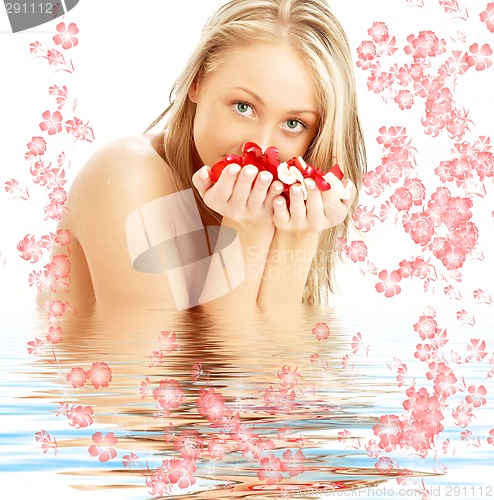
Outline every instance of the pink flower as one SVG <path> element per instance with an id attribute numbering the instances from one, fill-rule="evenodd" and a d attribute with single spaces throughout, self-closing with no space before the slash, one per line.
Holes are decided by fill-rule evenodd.
<path id="1" fill-rule="evenodd" d="M 454 411 L 453 409 L 452 415 L 455 420 L 455 423 L 457 426 L 465 428 L 470 424 L 472 417 L 473 419 L 473 414 L 471 406 L 464 401 Z"/>
<path id="2" fill-rule="evenodd" d="M 381 457 L 374 465 L 377 470 L 378 470 L 380 474 L 388 474 L 392 471 L 393 467 L 393 463 L 391 459 L 388 457 Z"/>
<path id="3" fill-rule="evenodd" d="M 97 389 L 101 387 L 108 387 L 109 383 L 112 379 L 112 372 L 107 363 L 103 362 L 97 362 L 92 364 L 92 368 L 86 372 L 87 379 L 91 379 L 90 380 L 94 388 Z"/>
<path id="4" fill-rule="evenodd" d="M 43 253 L 43 247 L 39 241 L 36 241 L 33 235 L 28 234 L 18 243 L 17 248 L 20 253 L 22 258 L 32 263 L 36 263 L 41 257 Z"/>
<path id="5" fill-rule="evenodd" d="M 175 450 L 180 451 L 181 458 L 188 459 L 195 461 L 199 458 L 203 450 L 204 446 L 201 436 L 198 431 L 194 430 L 188 431 L 181 431 L 179 436 L 175 439 L 174 444 Z"/>
<path id="6" fill-rule="evenodd" d="M 382 415 L 379 424 L 376 424 L 373 428 L 374 434 L 379 437 L 380 441 L 379 445 L 382 450 L 389 452 L 395 449 L 400 443 L 403 438 L 403 423 L 397 415 Z"/>
<path id="7" fill-rule="evenodd" d="M 59 33 L 53 37 L 54 42 L 58 45 L 62 45 L 63 49 L 67 50 L 77 45 L 78 44 L 78 40 L 75 36 L 79 31 L 75 24 L 72 23 L 66 28 L 64 23 L 62 22 L 55 27 Z"/>
<path id="8" fill-rule="evenodd" d="M 294 454 L 291 450 L 286 450 L 283 454 L 284 460 L 281 465 L 281 470 L 284 472 L 288 472 L 289 476 L 293 477 L 300 474 L 302 474 L 306 471 L 302 463 L 306 461 L 306 458 L 303 453 L 299 448 Z"/>
<path id="9" fill-rule="evenodd" d="M 469 47 L 471 54 L 467 59 L 468 66 L 475 66 L 476 71 L 481 71 L 488 68 L 493 64 L 489 56 L 492 55 L 492 50 L 488 44 L 484 44 L 480 49 L 477 42 Z"/>
<path id="10" fill-rule="evenodd" d="M 55 111 L 52 115 L 49 111 L 45 111 L 42 115 L 44 121 L 39 124 L 41 131 L 47 131 L 49 135 L 54 135 L 59 132 L 61 132 L 62 128 L 61 121 L 62 123 L 63 118 L 59 111 Z"/>
<path id="11" fill-rule="evenodd" d="M 414 324 L 414 329 L 420 336 L 422 340 L 430 339 L 434 339 L 435 336 L 438 331 L 438 327 L 436 322 L 433 316 L 428 315 L 424 315 L 419 318 L 418 322 Z"/>
<path id="12" fill-rule="evenodd" d="M 470 404 L 475 408 L 477 408 L 486 404 L 486 399 L 484 396 L 488 393 L 484 386 L 477 387 L 472 384 L 468 389 L 469 394 L 466 396 L 465 401 Z"/>
<path id="13" fill-rule="evenodd" d="M 160 381 L 159 387 L 153 390 L 153 395 L 156 401 L 165 412 L 165 414 L 169 414 L 170 410 L 178 408 L 184 399 L 183 391 L 179 383 L 172 379 L 166 379 Z"/>
<path id="14" fill-rule="evenodd" d="M 413 95 L 410 91 L 406 90 L 401 90 L 395 95 L 394 100 L 399 106 L 401 110 L 410 109 L 411 109 L 412 106 L 414 102 Z"/>
<path id="15" fill-rule="evenodd" d="M 46 150 L 46 142 L 43 137 L 36 136 L 31 139 L 27 146 L 29 151 L 28 152 L 29 156 L 40 156 L 44 154 Z"/>
<path id="16" fill-rule="evenodd" d="M 435 232 L 431 219 L 424 213 L 413 213 L 411 217 L 405 217 L 403 220 L 403 224 L 405 231 L 409 233 L 415 243 L 425 246 L 430 242 Z"/>
<path id="17" fill-rule="evenodd" d="M 197 468 L 194 461 L 177 459 L 172 459 L 163 461 L 162 468 L 168 471 L 169 481 L 174 484 L 178 484 L 179 488 L 184 489 L 189 487 L 197 482 L 193 474 Z"/>
<path id="18" fill-rule="evenodd" d="M 277 414 L 283 411 L 289 412 L 293 410 L 296 406 L 295 401 L 295 391 L 292 389 L 287 389 L 281 388 L 275 389 L 271 386 L 265 390 L 264 396 L 265 404 L 269 407 L 272 414 Z"/>
<path id="19" fill-rule="evenodd" d="M 420 179 L 416 178 L 406 179 L 404 184 L 404 188 L 408 190 L 411 196 L 414 205 L 421 205 L 424 200 L 426 195 L 425 186 Z"/>
<path id="20" fill-rule="evenodd" d="M 491 429 L 489 432 L 490 437 L 487 440 L 487 441 L 489 444 L 494 445 L 494 429 Z"/>
<path id="21" fill-rule="evenodd" d="M 487 27 L 491 33 L 494 33 L 494 2 L 490 2 L 486 7 L 486 10 L 481 13 L 480 16 L 480 20 L 485 23 Z"/>
<path id="22" fill-rule="evenodd" d="M 288 388 L 293 388 L 297 383 L 299 378 L 303 377 L 297 372 L 297 368 L 293 369 L 289 365 L 284 365 L 281 371 L 282 372 L 278 371 L 278 377 L 281 381 L 281 386 Z"/>
<path id="23" fill-rule="evenodd" d="M 211 458 L 217 460 L 222 460 L 227 450 L 226 443 L 222 439 L 214 438 L 208 443 L 208 452 Z"/>
<path id="24" fill-rule="evenodd" d="M 176 339 L 176 333 L 169 331 L 162 331 L 158 339 L 158 344 L 160 351 L 164 351 L 169 353 L 176 350 L 177 346 Z"/>
<path id="25" fill-rule="evenodd" d="M 45 276 L 50 277 L 56 280 L 64 279 L 69 277 L 71 268 L 70 261 L 66 255 L 62 254 L 56 254 L 58 255 L 53 255 L 49 263 L 45 265 L 44 272 Z"/>
<path id="26" fill-rule="evenodd" d="M 207 389 L 202 387 L 199 391 L 199 397 L 196 401 L 197 410 L 200 415 L 206 417 L 209 422 L 214 423 L 221 421 L 225 413 L 225 400 L 222 394 L 217 392 L 212 388 Z"/>
<path id="27" fill-rule="evenodd" d="M 150 381 L 149 377 L 146 377 L 144 381 L 141 382 L 140 395 L 141 393 L 141 399 L 143 399 L 148 396 L 151 392 L 151 388 Z"/>
<path id="28" fill-rule="evenodd" d="M 379 220 L 379 217 L 373 213 L 373 208 L 370 212 L 365 206 L 359 205 L 355 211 L 353 217 L 352 217 L 355 223 L 356 229 L 363 232 L 368 232 L 374 225 L 376 220 Z"/>
<path id="29" fill-rule="evenodd" d="M 314 328 L 312 329 L 312 333 L 314 334 L 318 341 L 324 340 L 328 339 L 328 338 L 330 334 L 330 329 L 328 325 L 326 323 L 322 322 L 318 322 Z"/>
<path id="30" fill-rule="evenodd" d="M 138 463 L 137 462 L 139 458 L 135 453 L 131 452 L 129 456 L 129 454 L 125 455 L 122 457 L 122 461 L 124 468 L 130 468 L 137 467 Z"/>
<path id="31" fill-rule="evenodd" d="M 390 200 L 398 211 L 407 211 L 411 208 L 413 204 L 412 195 L 409 190 L 403 187 L 397 189 L 393 195 L 391 196 Z"/>
<path id="32" fill-rule="evenodd" d="M 41 348 L 43 347 L 44 343 L 41 339 L 36 338 L 32 341 L 27 342 L 27 346 L 28 354 L 32 354 L 36 357 L 42 350 Z"/>
<path id="33" fill-rule="evenodd" d="M 265 481 L 269 485 L 273 485 L 279 482 L 283 479 L 281 472 L 282 468 L 282 464 L 280 459 L 275 457 L 273 453 L 270 453 L 269 455 L 261 459 L 260 462 L 261 470 L 258 471 L 257 475 L 260 481 Z"/>
<path id="34" fill-rule="evenodd" d="M 117 439 L 113 432 L 108 432 L 103 439 L 102 432 L 98 432 L 92 435 L 92 439 L 95 444 L 89 447 L 88 450 L 91 456 L 94 457 L 98 456 L 99 462 L 106 462 L 116 457 L 117 453 L 113 446 L 117 444 Z"/>
<path id="35" fill-rule="evenodd" d="M 54 344 L 60 343 L 62 340 L 63 331 L 61 327 L 50 327 L 49 329 L 49 333 L 47 334 L 46 339 L 50 342 Z"/>
<path id="36" fill-rule="evenodd" d="M 54 237 L 55 242 L 61 246 L 67 246 L 70 244 L 71 240 L 71 231 L 69 230 L 58 229 L 55 238 Z"/>
<path id="37" fill-rule="evenodd" d="M 374 42 L 382 42 L 387 40 L 389 36 L 387 25 L 383 22 L 374 22 L 371 28 L 369 28 L 368 33 L 372 38 Z"/>
<path id="38" fill-rule="evenodd" d="M 73 405 L 69 410 L 68 408 L 66 415 L 69 420 L 69 424 L 77 429 L 87 427 L 93 423 L 92 416 L 94 412 L 91 406 L 83 406 L 79 405 L 77 406 Z"/>
<path id="39" fill-rule="evenodd" d="M 77 140 L 84 140 L 90 142 L 94 141 L 94 133 L 88 122 L 84 123 L 81 119 L 74 117 L 74 120 L 67 120 L 65 124 L 67 133 L 71 133 Z"/>
<path id="40" fill-rule="evenodd" d="M 423 59 L 426 57 L 434 57 L 445 52 L 445 47 L 446 43 L 445 40 L 439 40 L 435 33 L 430 31 L 420 31 L 417 37 L 412 34 L 407 37 L 407 41 L 411 44 L 404 48 L 406 54 L 411 55 L 415 59 Z"/>
<path id="41" fill-rule="evenodd" d="M 358 261 L 363 262 L 367 257 L 368 249 L 365 243 L 361 240 L 355 240 L 350 243 L 350 245 L 346 246 L 345 251 L 347 257 L 351 259 L 355 263 Z"/>
<path id="42" fill-rule="evenodd" d="M 467 346 L 467 350 L 470 354 L 467 356 L 466 360 L 467 362 L 474 361 L 482 361 L 487 354 L 486 350 L 486 344 L 485 340 L 480 341 L 480 339 L 471 339 L 469 345 Z"/>
<path id="43" fill-rule="evenodd" d="M 370 41 L 363 41 L 359 47 L 357 49 L 358 58 L 364 61 L 369 61 L 375 58 L 375 57 L 377 53 L 376 47 L 374 43 Z"/>
<path id="44" fill-rule="evenodd" d="M 384 293 L 386 298 L 390 298 L 400 293 L 401 293 L 401 288 L 398 284 L 402 279 L 401 275 L 397 271 L 393 271 L 388 275 L 388 270 L 382 270 L 378 275 L 381 282 L 376 284 L 375 287 L 378 293 Z"/>
<path id="45" fill-rule="evenodd" d="M 79 367 L 74 367 L 76 368 L 72 368 L 70 372 L 67 376 L 67 380 L 74 388 L 79 387 L 83 387 L 87 379 L 86 377 L 86 373 L 83 369 Z"/>

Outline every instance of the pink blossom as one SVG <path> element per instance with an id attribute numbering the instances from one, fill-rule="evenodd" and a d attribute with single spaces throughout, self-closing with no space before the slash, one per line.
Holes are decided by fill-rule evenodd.
<path id="1" fill-rule="evenodd" d="M 365 243 L 361 240 L 354 240 L 349 245 L 345 247 L 345 252 L 348 258 L 349 258 L 355 263 L 358 261 L 363 262 L 367 257 L 368 249 Z"/>
<path id="2" fill-rule="evenodd" d="M 398 211 L 407 211 L 411 208 L 413 204 L 412 195 L 409 190 L 403 187 L 397 189 L 393 195 L 391 196 L 390 200 Z"/>
<path id="3" fill-rule="evenodd" d="M 67 194 L 65 190 L 61 187 L 58 186 L 53 189 L 49 196 L 50 201 L 59 205 L 64 205 L 67 199 Z"/>
<path id="4" fill-rule="evenodd" d="M 41 131 L 47 131 L 49 135 L 53 135 L 59 132 L 61 132 L 62 128 L 61 121 L 62 123 L 63 118 L 59 111 L 55 111 L 52 115 L 49 111 L 45 111 L 42 115 L 44 121 L 39 124 Z"/>
<path id="5" fill-rule="evenodd" d="M 35 356 L 39 355 L 42 351 L 42 349 L 40 349 L 44 346 L 44 342 L 40 339 L 36 338 L 32 341 L 27 342 L 27 346 L 28 354 L 31 354 Z"/>
<path id="6" fill-rule="evenodd" d="M 418 322 L 413 325 L 415 330 L 419 335 L 422 340 L 430 339 L 434 339 L 438 331 L 438 327 L 436 322 L 433 316 L 428 315 L 424 315 L 419 318 Z"/>
<path id="7" fill-rule="evenodd" d="M 76 367 L 71 369 L 70 373 L 66 376 L 68 382 L 75 388 L 84 386 L 85 383 L 87 379 L 86 374 L 86 373 L 83 369 L 79 367 Z"/>
<path id="8" fill-rule="evenodd" d="M 190 459 L 196 461 L 200 456 L 204 448 L 204 444 L 201 436 L 198 431 L 194 430 L 187 431 L 185 430 L 180 432 L 180 435 L 175 439 L 174 444 L 174 449 L 180 452 L 181 457 L 185 459 Z"/>
<path id="9" fill-rule="evenodd" d="M 197 468 L 194 461 L 185 459 L 186 460 L 178 459 L 172 459 L 168 460 L 164 460 L 162 465 L 163 469 L 167 471 L 169 480 L 173 484 L 178 484 L 179 488 L 185 489 L 195 484 L 196 480 L 194 473 Z"/>
<path id="10" fill-rule="evenodd" d="M 280 459 L 275 457 L 273 453 L 270 453 L 269 455 L 261 459 L 260 462 L 261 469 L 258 471 L 257 475 L 260 481 L 265 481 L 269 485 L 273 485 L 281 481 L 282 481 L 283 477 L 281 473 L 282 468 L 282 464 Z"/>
<path id="11" fill-rule="evenodd" d="M 74 120 L 68 120 L 65 122 L 66 128 L 67 133 L 71 133 L 75 138 L 77 140 L 83 140 L 91 142 L 95 139 L 94 133 L 88 122 L 84 123 L 81 119 L 74 117 Z"/>
<path id="12" fill-rule="evenodd" d="M 485 23 L 487 27 L 491 33 L 494 33 L 494 2 L 492 2 L 488 4 L 487 3 L 486 10 L 481 13 L 480 16 L 480 20 Z"/>
<path id="13" fill-rule="evenodd" d="M 73 405 L 66 413 L 67 417 L 69 420 L 69 424 L 77 429 L 87 427 L 93 423 L 92 414 L 93 416 L 93 410 L 91 406 L 83 406 L 79 405 L 77 406 Z"/>
<path id="14" fill-rule="evenodd" d="M 70 261 L 66 255 L 62 254 L 56 254 L 58 255 L 53 255 L 50 261 L 44 268 L 44 272 L 45 276 L 49 276 L 56 280 L 64 279 L 69 277 L 71 268 Z"/>
<path id="15" fill-rule="evenodd" d="M 109 383 L 112 379 L 112 372 L 110 368 L 107 363 L 103 362 L 96 362 L 92 364 L 92 368 L 86 372 L 87 379 L 89 379 L 94 388 L 97 389 L 101 387 L 108 387 Z"/>
<path id="16" fill-rule="evenodd" d="M 56 66 L 62 65 L 65 64 L 65 59 L 62 53 L 61 52 L 54 49 L 48 49 L 45 56 L 48 61 L 49 65 Z"/>
<path id="17" fill-rule="evenodd" d="M 296 406 L 295 401 L 295 392 L 293 389 L 289 389 L 281 388 L 275 389 L 271 386 L 265 390 L 264 397 L 265 402 L 267 407 L 269 407 L 272 414 L 278 414 L 284 411 L 289 412 L 293 410 Z"/>
<path id="18" fill-rule="evenodd" d="M 377 470 L 378 470 L 380 474 L 388 474 L 392 471 L 393 467 L 393 463 L 391 459 L 388 457 L 381 457 L 374 465 Z"/>
<path id="19" fill-rule="evenodd" d="M 402 278 L 397 271 L 392 271 L 389 275 L 387 270 L 382 270 L 378 275 L 381 282 L 376 284 L 375 287 L 378 293 L 384 293 L 386 298 L 390 298 L 400 293 L 401 293 L 401 288 L 398 284 Z"/>
<path id="20" fill-rule="evenodd" d="M 379 437 L 380 440 L 379 445 L 382 450 L 389 452 L 395 449 L 400 443 L 403 437 L 403 423 L 397 415 L 382 415 L 380 419 L 380 423 L 375 425 L 373 428 L 374 434 Z"/>
<path id="21" fill-rule="evenodd" d="M 366 189 L 365 191 L 367 194 L 376 198 L 382 195 L 384 191 L 384 186 L 380 175 L 375 171 L 368 171 L 363 177 L 363 184 Z"/>
<path id="22" fill-rule="evenodd" d="M 20 253 L 22 258 L 32 263 L 36 263 L 41 257 L 43 253 L 43 246 L 40 241 L 36 241 L 33 235 L 28 234 L 18 243 L 17 248 Z"/>
<path id="23" fill-rule="evenodd" d="M 65 23 L 62 22 L 57 25 L 56 28 L 59 34 L 58 34 L 53 37 L 53 41 L 58 45 L 62 45 L 63 49 L 67 50 L 77 45 L 78 44 L 78 40 L 75 36 L 79 31 L 77 27 L 74 23 L 69 24 L 69 26 L 65 28 Z"/>
<path id="24" fill-rule="evenodd" d="M 329 338 L 330 333 L 330 329 L 327 323 L 322 322 L 318 322 L 314 328 L 312 329 L 312 333 L 313 333 L 318 341 L 325 340 Z"/>
<path id="25" fill-rule="evenodd" d="M 55 450 L 53 451 L 56 456 L 58 449 L 58 445 L 56 439 L 51 437 L 45 430 L 38 431 L 40 432 L 35 433 L 35 437 L 36 441 L 41 443 L 41 447 L 44 455 L 51 449 Z"/>
<path id="26" fill-rule="evenodd" d="M 94 457 L 98 456 L 99 462 L 106 462 L 116 457 L 116 450 L 112 447 L 117 444 L 117 439 L 113 432 L 108 432 L 103 439 L 102 432 L 98 432 L 92 435 L 92 439 L 95 444 L 89 447 L 88 450 L 91 456 Z"/>
<path id="27" fill-rule="evenodd" d="M 60 343 L 62 340 L 63 331 L 61 327 L 56 327 L 56 328 L 52 326 L 52 327 L 49 328 L 49 332 L 46 337 L 46 339 L 50 342 L 54 344 Z"/>
<path id="28" fill-rule="evenodd" d="M 387 73 L 382 71 L 373 70 L 367 81 L 367 85 L 368 89 L 376 94 L 381 93 L 392 85 L 393 81 L 393 77 L 391 73 Z"/>
<path id="29" fill-rule="evenodd" d="M 44 154 L 47 146 L 44 138 L 38 136 L 32 137 L 31 141 L 27 144 L 28 149 L 28 153 L 26 153 L 26 160 L 29 154 L 29 157 L 36 156 L 40 156 Z"/>
<path id="30" fill-rule="evenodd" d="M 431 219 L 423 212 L 421 213 L 414 213 L 409 217 L 404 218 L 403 223 L 405 231 L 409 233 L 415 243 L 425 246 L 430 242 L 435 232 Z"/>
<path id="31" fill-rule="evenodd" d="M 457 426 L 465 428 L 470 424 L 472 417 L 473 419 L 473 414 L 471 406 L 464 401 L 451 413 L 454 419 Z"/>
<path id="32" fill-rule="evenodd" d="M 56 235 L 54 239 L 56 243 L 63 247 L 63 246 L 67 246 L 70 244 L 71 240 L 71 231 L 69 230 L 58 229 L 56 233 Z"/>
<path id="33" fill-rule="evenodd" d="M 151 392 L 151 388 L 150 381 L 149 377 L 146 377 L 144 381 L 141 382 L 140 395 L 141 393 L 141 399 L 143 399 L 148 396 Z"/>
<path id="34" fill-rule="evenodd" d="M 302 450 L 298 449 L 294 454 L 291 450 L 286 450 L 283 454 L 283 460 L 281 466 L 281 470 L 288 473 L 290 477 L 294 477 L 305 472 L 303 464 L 306 460 Z"/>
<path id="35" fill-rule="evenodd" d="M 162 331 L 158 339 L 158 345 L 160 350 L 169 353 L 175 351 L 177 347 L 176 338 L 176 333 L 169 331 Z"/>
<path id="36" fill-rule="evenodd" d="M 376 47 L 374 43 L 370 41 L 363 41 L 357 49 L 358 58 L 363 61 L 368 61 L 373 60 L 376 56 L 377 52 Z"/>
<path id="37" fill-rule="evenodd" d="M 227 448 L 224 440 L 217 438 L 213 438 L 208 445 L 208 452 L 211 458 L 215 460 L 222 460 L 227 451 Z"/>
<path id="38" fill-rule="evenodd" d="M 197 410 L 200 415 L 205 417 L 212 423 L 216 423 L 222 420 L 225 413 L 225 400 L 222 394 L 217 392 L 212 388 L 201 388 L 199 391 L 199 397 L 196 401 Z"/>
<path id="39" fill-rule="evenodd" d="M 170 410 L 178 408 L 184 399 L 183 391 L 179 383 L 172 379 L 166 379 L 160 381 L 159 387 L 153 390 L 153 395 L 156 401 L 168 416 Z"/>
<path id="40" fill-rule="evenodd" d="M 281 381 L 281 385 L 286 388 L 293 388 L 297 384 L 298 380 L 302 378 L 301 374 L 297 373 L 297 368 L 293 369 L 289 365 L 284 365 L 280 371 L 278 371 L 278 377 Z"/>
<path id="41" fill-rule="evenodd" d="M 489 432 L 490 437 L 487 440 L 487 441 L 489 444 L 494 445 L 494 429 L 491 429 Z"/>
<path id="42" fill-rule="evenodd" d="M 484 44 L 480 49 L 477 42 L 469 47 L 471 54 L 467 59 L 467 63 L 471 66 L 475 66 L 476 71 L 482 71 L 488 68 L 492 65 L 492 60 L 488 57 L 492 55 L 492 50 L 488 44 Z"/>
<path id="43" fill-rule="evenodd" d="M 395 95 L 394 100 L 399 106 L 401 110 L 410 109 L 411 109 L 412 106 L 414 102 L 413 95 L 409 90 L 401 90 Z"/>
<path id="44" fill-rule="evenodd" d="M 43 52 L 42 45 L 39 41 L 34 41 L 36 42 L 31 43 L 29 47 L 31 52 L 31 53 L 38 54 Z"/>
<path id="45" fill-rule="evenodd" d="M 122 459 L 122 463 L 125 469 L 126 468 L 133 468 L 138 466 L 137 462 L 139 458 L 135 453 L 131 452 L 129 456 L 129 454 L 123 456 Z"/>
<path id="46" fill-rule="evenodd" d="M 379 445 L 379 441 L 374 439 L 371 439 L 366 443 L 365 448 L 369 457 L 374 458 L 378 458 L 379 454 L 381 453 L 381 449 Z"/>
<path id="47" fill-rule="evenodd" d="M 467 346 L 467 350 L 469 354 L 466 359 L 467 362 L 474 361 L 482 361 L 487 354 L 486 350 L 486 344 L 485 340 L 475 339 L 471 339 L 469 344 Z"/>
<path id="48" fill-rule="evenodd" d="M 426 361 L 430 360 L 432 356 L 432 352 L 431 345 L 429 344 L 419 344 L 416 346 L 416 350 L 414 354 L 415 358 L 419 359 L 421 361 Z"/>
<path id="49" fill-rule="evenodd" d="M 468 389 L 469 394 L 466 396 L 465 401 L 469 404 L 476 408 L 477 408 L 486 404 L 486 399 L 484 396 L 488 393 L 484 386 L 477 386 L 471 385 Z"/>
<path id="50" fill-rule="evenodd" d="M 417 37 L 412 34 L 406 38 L 410 45 L 406 46 L 404 50 L 406 54 L 411 55 L 415 59 L 423 59 L 427 57 L 434 57 L 445 52 L 445 48 L 446 44 L 445 40 L 439 40 L 435 33 L 430 31 L 420 31 Z"/>
<path id="51" fill-rule="evenodd" d="M 146 485 L 149 489 L 150 494 L 156 497 L 161 497 L 167 495 L 171 493 L 172 486 L 170 482 L 169 475 L 168 471 L 164 471 L 163 467 L 159 467 L 152 472 L 151 472 L 146 475 Z"/>
<path id="52" fill-rule="evenodd" d="M 382 42 L 387 40 L 389 36 L 387 25 L 383 22 L 374 22 L 371 28 L 368 29 L 368 33 L 372 38 L 374 42 Z"/>

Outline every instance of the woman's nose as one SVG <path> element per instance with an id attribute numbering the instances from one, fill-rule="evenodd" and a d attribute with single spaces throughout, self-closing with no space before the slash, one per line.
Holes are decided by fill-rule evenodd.
<path id="1" fill-rule="evenodd" d="M 268 148 L 272 146 L 278 147 L 276 143 L 277 142 L 275 138 L 275 132 L 269 129 L 261 129 L 256 131 L 250 138 L 246 138 L 247 140 L 242 147 L 242 151 L 247 141 L 248 142 L 253 142 L 261 148 L 263 152 Z"/>

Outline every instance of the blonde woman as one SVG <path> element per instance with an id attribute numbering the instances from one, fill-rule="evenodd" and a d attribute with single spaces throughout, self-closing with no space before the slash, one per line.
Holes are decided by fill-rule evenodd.
<path id="1" fill-rule="evenodd" d="M 206 302 L 265 306 L 277 302 L 285 305 L 325 301 L 332 286 L 336 242 L 346 233 L 365 166 L 365 152 L 358 115 L 351 55 L 344 31 L 323 0 L 233 0 L 221 8 L 206 24 L 200 42 L 173 88 L 170 105 L 142 136 L 124 138 L 99 149 L 83 168 L 72 185 L 65 215 L 59 226 L 71 230 L 71 285 L 62 298 L 78 310 L 96 305 L 137 303 L 172 308 L 180 302 L 182 308 Z M 343 183 L 349 196 L 342 200 L 335 189 L 320 191 L 311 180 L 290 186 L 289 203 L 281 194 L 282 184 L 268 172 L 259 172 L 254 166 L 231 166 L 224 169 L 216 183 L 211 180 L 211 166 L 227 154 L 241 154 L 246 142 L 254 142 L 264 150 L 274 145 L 282 162 L 298 156 L 325 173 L 337 160 L 345 175 Z M 229 262 L 226 251 L 221 257 L 222 273 L 194 247 L 207 243 L 211 254 L 232 243 Z M 218 239 L 216 249 L 212 248 L 206 227 L 219 226 L 227 237 Z M 168 239 L 157 251 L 149 235 L 154 229 Z M 230 276 L 228 293 L 213 291 L 224 278 L 223 271 Z M 159 273 L 149 263 L 152 259 L 169 261 Z M 164 118 L 163 132 L 153 135 L 147 132 Z M 199 215 L 205 238 L 201 237 L 191 213 Z M 198 272 L 192 263 L 196 256 L 204 266 Z M 148 244 L 150 252 L 139 254 Z"/>

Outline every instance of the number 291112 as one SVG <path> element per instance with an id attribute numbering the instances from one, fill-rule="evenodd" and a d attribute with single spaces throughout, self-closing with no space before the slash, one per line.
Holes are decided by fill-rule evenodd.
<path id="1" fill-rule="evenodd" d="M 14 3 L 5 3 L 6 11 L 7 14 L 53 14 L 53 4 L 49 2 L 34 2 L 30 3 L 24 2 L 16 2 Z"/>

